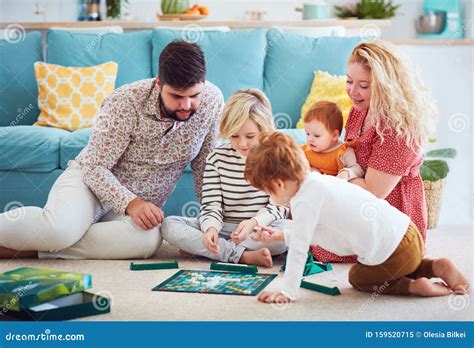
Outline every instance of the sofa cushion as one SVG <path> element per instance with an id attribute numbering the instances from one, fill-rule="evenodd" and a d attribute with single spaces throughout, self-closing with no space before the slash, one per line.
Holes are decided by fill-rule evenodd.
<path id="1" fill-rule="evenodd" d="M 22 125 L 30 125 L 35 122 L 39 114 L 37 103 L 38 90 L 34 74 L 34 62 L 43 60 L 42 55 L 41 32 L 31 32 L 24 35 L 18 31 L 18 37 L 14 37 L 0 41 L 0 127 Z"/>
<path id="2" fill-rule="evenodd" d="M 330 37 L 312 38 L 283 32 L 276 29 L 270 29 L 267 33 L 267 54 L 265 60 L 264 83 L 264 91 L 270 99 L 278 128 L 294 128 L 300 117 L 301 108 L 309 94 L 314 75 L 314 71 L 319 70 L 335 75 L 344 75 L 348 57 L 353 48 L 362 39 L 358 37 L 347 38 L 339 37 Z"/>
<path id="3" fill-rule="evenodd" d="M 37 173 L 10 171 L 0 171 L 0 213 L 22 206 L 34 206 L 43 207 L 47 200 L 48 195 L 52 186 L 56 180 L 63 172 L 63 170 L 56 169 L 51 172 Z"/>
<path id="4" fill-rule="evenodd" d="M 246 87 L 251 87 L 263 89 L 263 68 L 265 56 L 265 30 L 261 29 L 253 30 L 234 30 L 229 32 L 215 31 L 201 31 L 197 30 L 193 34 L 189 29 L 181 30 L 155 29 L 153 32 L 153 75 L 158 75 L 158 66 L 159 56 L 166 45 L 175 39 L 179 39 L 188 38 L 199 45 L 202 49 L 205 55 L 207 72 L 206 79 L 217 85 L 222 90 L 225 100 L 238 89 Z"/>
<path id="5" fill-rule="evenodd" d="M 109 34 L 87 34 L 66 32 L 61 30 L 49 30 L 47 34 L 47 42 L 48 48 L 46 56 L 46 62 L 64 66 L 70 66 L 83 67 L 97 65 L 110 61 L 114 61 L 119 65 L 116 83 L 116 87 L 139 80 L 152 77 L 151 52 L 152 52 L 151 39 L 151 31 L 142 31 L 119 34 L 107 33 Z"/>
<path id="6" fill-rule="evenodd" d="M 0 170 L 7 171 L 42 172 L 50 172 L 59 168 L 59 151 L 61 139 L 69 134 L 69 132 L 61 129 L 36 126 L 18 126 L 14 127 L 0 127 Z"/>
<path id="7" fill-rule="evenodd" d="M 76 157 L 86 145 L 92 132 L 92 128 L 85 129 L 81 129 L 70 133 L 64 137 L 62 139 L 60 143 L 60 157 L 59 164 L 61 169 L 66 169 L 69 161 L 75 159 Z"/>

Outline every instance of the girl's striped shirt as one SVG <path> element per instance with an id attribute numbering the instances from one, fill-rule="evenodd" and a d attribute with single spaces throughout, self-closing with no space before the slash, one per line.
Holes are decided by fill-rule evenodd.
<path id="1" fill-rule="evenodd" d="M 232 148 L 230 142 L 217 148 L 207 157 L 203 180 L 202 199 L 201 203 L 200 222 L 201 229 L 204 233 L 211 227 L 215 227 L 219 233 L 222 228 L 224 222 L 239 223 L 244 220 L 254 218 L 257 220 L 258 224 L 266 226 L 278 219 L 286 219 L 290 213 L 288 208 L 270 203 L 269 195 L 257 189 L 249 184 L 244 178 L 245 158 L 237 151 Z"/>

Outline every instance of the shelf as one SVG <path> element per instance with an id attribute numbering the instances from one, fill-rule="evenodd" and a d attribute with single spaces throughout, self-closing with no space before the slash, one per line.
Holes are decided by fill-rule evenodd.
<path id="1" fill-rule="evenodd" d="M 391 27 L 391 20 L 350 20 L 326 19 L 324 20 L 311 20 L 289 21 L 210 21 L 206 20 L 194 21 L 166 21 L 146 22 L 111 21 L 89 22 L 34 22 L 14 23 L 21 26 L 25 30 L 47 30 L 51 27 L 67 27 L 88 28 L 108 26 L 120 26 L 125 30 L 130 30 L 153 29 L 161 26 L 168 27 L 183 27 L 189 25 L 195 25 L 203 27 L 226 26 L 235 29 L 269 28 L 275 26 L 312 27 L 342 26 L 346 28 L 361 28 L 365 26 L 376 26 L 381 29 Z M 5 29 L 10 23 L 0 23 L 0 29 Z"/>

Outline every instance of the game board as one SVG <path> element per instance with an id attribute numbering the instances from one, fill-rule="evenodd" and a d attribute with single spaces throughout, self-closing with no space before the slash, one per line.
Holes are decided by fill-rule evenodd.
<path id="1" fill-rule="evenodd" d="M 257 294 L 271 282 L 277 275 L 273 274 L 249 274 L 234 272 L 204 271 L 195 270 L 181 270 L 151 290 L 156 291 L 183 292 L 217 294 L 240 295 L 253 296 Z"/>

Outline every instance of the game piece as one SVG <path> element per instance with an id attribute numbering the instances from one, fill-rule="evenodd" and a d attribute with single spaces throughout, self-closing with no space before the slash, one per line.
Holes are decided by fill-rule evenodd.
<path id="1" fill-rule="evenodd" d="M 258 273 L 258 269 L 256 266 L 252 265 L 247 265 L 237 264 L 218 262 L 212 262 L 210 268 L 212 270 L 217 270 L 228 271 L 246 273 Z"/>
<path id="2" fill-rule="evenodd" d="M 303 274 L 303 276 L 308 276 L 310 275 L 332 270 L 332 265 L 329 263 L 323 263 L 318 261 L 314 261 L 314 259 L 311 253 L 308 253 L 308 255 L 305 266 Z M 285 263 L 280 269 L 281 272 L 285 271 L 286 265 L 286 261 Z"/>
<path id="3" fill-rule="evenodd" d="M 173 262 L 152 263 L 135 264 L 134 262 L 130 262 L 130 270 L 134 271 L 149 270 L 170 269 L 180 268 L 177 261 L 171 261 Z"/>
<path id="4" fill-rule="evenodd" d="M 341 294 L 340 290 L 336 287 L 328 287 L 314 283 L 303 280 L 302 280 L 301 284 L 301 288 L 303 288 L 314 291 L 333 296 L 336 296 Z"/>
<path id="5" fill-rule="evenodd" d="M 181 270 L 151 290 L 156 291 L 186 292 L 197 293 L 220 294 L 254 296 L 267 286 L 277 275 L 275 274 L 255 274 L 236 272 L 228 272 L 192 270 Z"/>

